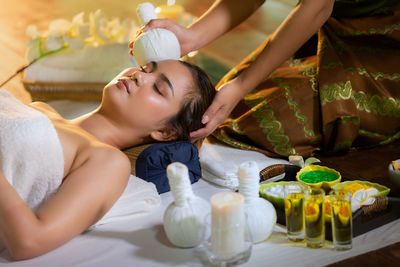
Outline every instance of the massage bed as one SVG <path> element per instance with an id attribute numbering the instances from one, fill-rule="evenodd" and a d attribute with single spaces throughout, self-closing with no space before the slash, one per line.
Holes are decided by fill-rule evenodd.
<path id="1" fill-rule="evenodd" d="M 173 200 L 171 192 L 167 192 L 160 195 L 161 201 L 147 210 L 115 221 L 94 227 L 78 236 L 60 247 L 46 254 L 33 259 L 22 261 L 12 261 L 6 249 L 1 250 L 0 265 L 15 266 L 204 266 L 202 245 L 195 248 L 183 249 L 173 246 L 168 240 L 163 229 L 163 215 L 166 208 Z M 286 238 L 284 226 L 277 224 L 271 236 L 265 241 L 259 244 L 253 245 L 251 256 L 243 266 L 322 266 L 387 246 L 400 241 L 400 218 L 389 223 L 358 236 L 353 239 L 353 249 L 344 252 L 334 251 L 331 241 L 327 241 L 325 247 L 318 249 L 312 249 L 306 248 L 304 243 L 289 243 Z M 284 160 L 273 159 L 256 152 L 237 149 L 218 144 L 214 144 L 206 140 L 199 154 L 203 172 L 202 179 L 192 185 L 193 190 L 196 195 L 208 201 L 212 195 L 218 192 L 232 190 L 236 188 L 234 172 L 228 172 L 235 169 L 244 160 L 255 160 L 260 168 L 279 163 L 288 163 Z M 98 103 L 77 103 L 66 100 L 49 102 L 65 118 L 73 118 L 96 108 Z"/>
<path id="2" fill-rule="evenodd" d="M 24 261 L 12 262 L 7 251 L 2 251 L 0 259 L 0 265 L 15 266 L 21 267 L 26 266 L 97 266 L 203 266 L 201 259 L 201 252 L 200 248 L 182 249 L 174 247 L 167 239 L 162 226 L 163 213 L 172 200 L 171 192 L 161 194 L 161 205 L 149 214 L 100 226 L 93 230 L 81 234 L 62 246 L 40 257 Z M 284 233 L 284 227 L 276 225 L 272 236 L 264 242 L 253 246 L 250 260 L 242 266 L 322 266 L 332 263 L 389 245 L 400 241 L 400 220 L 397 220 L 353 239 L 353 249 L 343 252 L 334 251 L 330 242 L 322 249 L 308 249 L 304 245 L 289 244 Z M 201 179 L 201 180 L 193 185 L 193 190 L 196 195 L 208 200 L 212 194 L 228 189 L 215 186 Z"/>

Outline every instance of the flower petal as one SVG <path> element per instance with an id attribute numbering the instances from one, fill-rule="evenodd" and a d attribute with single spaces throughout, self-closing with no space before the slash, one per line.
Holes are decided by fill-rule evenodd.
<path id="1" fill-rule="evenodd" d="M 35 39 L 39 37 L 40 35 L 40 34 L 36 26 L 34 25 L 29 25 L 26 30 L 26 35 L 32 39 Z"/>
<path id="2" fill-rule="evenodd" d="M 80 39 L 84 39 L 88 37 L 89 37 L 90 31 L 90 25 L 87 23 L 82 25 L 78 28 L 77 33 L 77 37 L 82 38 Z"/>
<path id="3" fill-rule="evenodd" d="M 47 50 L 52 51 L 56 50 L 60 48 L 64 45 L 64 40 L 62 36 L 56 35 L 49 35 L 46 40 L 46 46 Z"/>
<path id="4" fill-rule="evenodd" d="M 64 40 L 68 45 L 70 47 L 74 49 L 82 49 L 85 45 L 85 43 L 83 39 L 77 38 L 72 38 L 65 36 L 64 35 Z"/>
<path id="5" fill-rule="evenodd" d="M 30 40 L 27 44 L 28 47 L 27 51 L 27 55 L 26 56 L 29 62 L 30 62 L 35 59 L 39 57 L 40 56 L 40 52 L 39 47 L 40 41 L 37 37 L 36 39 Z"/>
<path id="6" fill-rule="evenodd" d="M 62 19 L 56 19 L 51 22 L 49 26 L 49 35 L 61 35 L 65 34 L 69 31 L 71 24 L 68 20 Z"/>
<path id="7" fill-rule="evenodd" d="M 84 12 L 81 12 L 79 13 L 73 17 L 72 22 L 73 25 L 79 25 L 77 26 L 84 24 Z"/>

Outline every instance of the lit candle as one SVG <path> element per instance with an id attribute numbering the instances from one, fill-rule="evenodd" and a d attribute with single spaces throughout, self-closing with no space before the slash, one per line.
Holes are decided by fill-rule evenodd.
<path id="1" fill-rule="evenodd" d="M 155 9 L 157 13 L 159 18 L 168 18 L 174 21 L 179 23 L 184 13 L 184 9 L 183 6 L 175 4 L 175 1 L 173 1 L 169 0 L 167 5 L 162 5 Z"/>
<path id="2" fill-rule="evenodd" d="M 244 247 L 245 227 L 244 202 L 244 198 L 241 194 L 232 192 L 221 192 L 212 196 L 210 200 L 212 209 L 211 216 L 211 251 L 217 256 L 221 258 L 229 258 L 243 251 Z"/>

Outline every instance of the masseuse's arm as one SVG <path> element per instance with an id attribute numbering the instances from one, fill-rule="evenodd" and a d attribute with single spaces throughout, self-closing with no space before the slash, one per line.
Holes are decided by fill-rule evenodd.
<path id="1" fill-rule="evenodd" d="M 264 0 L 217 0 L 197 21 L 187 28 L 182 27 L 167 19 L 159 19 L 150 21 L 143 29 L 145 31 L 154 28 L 165 28 L 175 33 L 181 45 L 181 56 L 185 56 L 188 52 L 196 50 L 206 45 L 219 37 L 239 24 L 246 19 L 266 1 Z M 132 47 L 132 42 L 129 46 Z"/>
<path id="2" fill-rule="evenodd" d="M 202 121 L 207 124 L 205 127 L 196 131 L 191 133 L 192 140 L 196 140 L 210 134 L 225 120 L 236 105 L 243 97 L 251 91 L 264 79 L 287 59 L 295 53 L 325 22 L 329 17 L 332 11 L 334 0 L 302 0 L 272 35 L 267 45 L 250 67 L 245 70 L 236 78 L 220 87 L 216 96 L 212 104 L 205 113 Z"/>
<path id="3" fill-rule="evenodd" d="M 122 193 L 129 177 L 130 169 L 129 161 L 113 149 L 99 149 L 98 153 L 86 161 L 83 165 L 70 173 L 64 180 L 57 193 L 35 213 L 32 212 L 5 178 L 0 171 L 0 238 L 10 253 L 12 257 L 18 260 L 35 257 L 45 253 L 61 245 L 84 231 L 91 225 L 101 218 Z"/>

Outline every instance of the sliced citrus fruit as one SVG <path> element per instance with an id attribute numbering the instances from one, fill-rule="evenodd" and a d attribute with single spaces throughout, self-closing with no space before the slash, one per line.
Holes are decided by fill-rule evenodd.
<path id="1" fill-rule="evenodd" d="M 330 222 L 331 220 L 331 202 L 329 196 L 326 196 L 325 199 L 324 204 L 325 208 L 324 212 L 325 216 L 325 221 L 326 221 Z"/>
<path id="2" fill-rule="evenodd" d="M 290 200 L 286 199 L 285 198 L 284 204 L 285 202 L 285 211 L 288 215 L 290 213 L 291 207 L 292 206 Z"/>
<path id="3" fill-rule="evenodd" d="M 347 225 L 349 222 L 350 217 L 351 219 L 351 212 L 348 206 L 341 206 L 339 210 L 339 212 L 338 216 L 340 221 L 343 225 Z"/>
<path id="4" fill-rule="evenodd" d="M 318 203 L 313 202 L 310 201 L 306 203 L 305 208 L 305 217 L 307 222 L 310 223 L 316 222 L 319 216 L 320 210 Z"/>

